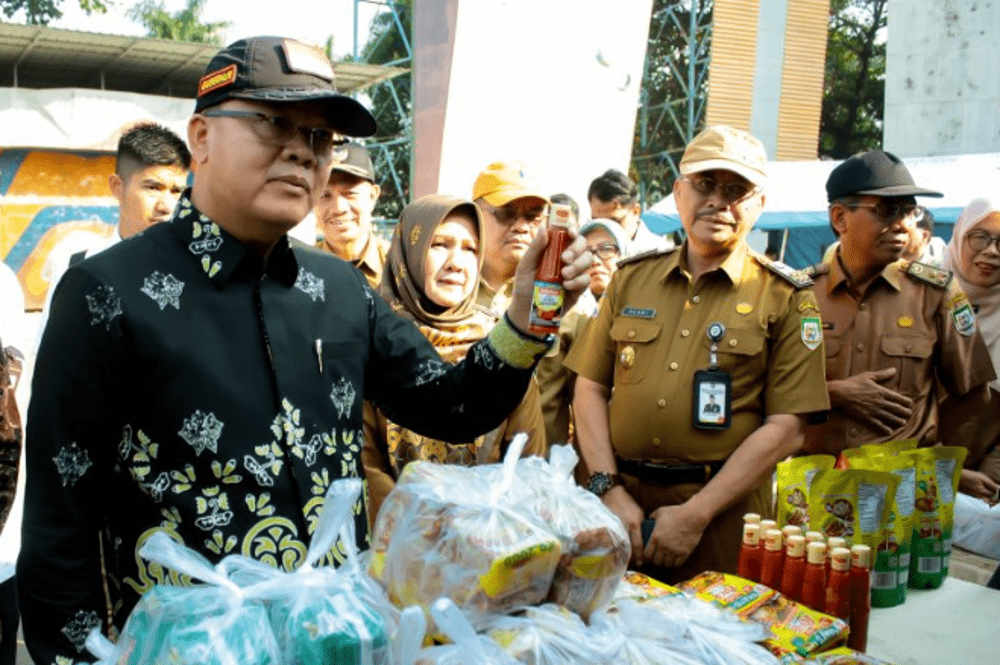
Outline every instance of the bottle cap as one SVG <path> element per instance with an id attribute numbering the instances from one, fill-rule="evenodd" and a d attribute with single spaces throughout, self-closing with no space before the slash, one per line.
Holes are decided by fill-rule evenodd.
<path id="1" fill-rule="evenodd" d="M 773 529 L 777 528 L 777 522 L 773 520 L 765 519 L 766 520 L 761 520 L 760 524 L 762 529 L 762 533 L 766 533 L 767 529 Z"/>
<path id="2" fill-rule="evenodd" d="M 825 565 L 826 555 L 826 543 L 815 541 L 809 543 L 807 547 L 807 560 L 809 564 Z"/>
<path id="3" fill-rule="evenodd" d="M 747 524 L 751 523 L 756 524 L 760 524 L 761 520 L 760 514 L 756 513 L 746 513 L 743 517 L 744 523 Z"/>
<path id="4" fill-rule="evenodd" d="M 805 538 L 807 543 L 814 542 L 825 542 L 825 535 L 818 531 L 807 531 L 805 534 Z"/>
<path id="5" fill-rule="evenodd" d="M 852 555 L 849 549 L 841 547 L 837 547 L 832 550 L 831 559 L 831 569 L 839 571 L 849 571 L 851 564 L 851 559 Z"/>
<path id="6" fill-rule="evenodd" d="M 571 206 L 566 204 L 553 204 L 550 204 L 550 211 L 548 223 L 551 228 L 557 226 L 567 228 L 573 226 L 572 218 L 573 219 Z"/>
<path id="7" fill-rule="evenodd" d="M 745 524 L 743 534 L 743 544 L 752 547 L 758 547 L 760 539 L 760 526 L 757 524 Z"/>
<path id="8" fill-rule="evenodd" d="M 791 535 L 786 540 L 786 556 L 799 558 L 804 556 L 806 543 L 804 538 L 800 535 Z"/>
<path id="9" fill-rule="evenodd" d="M 787 525 L 781 529 L 786 540 L 789 536 L 796 535 L 802 536 L 802 531 L 801 527 L 794 525 Z"/>
<path id="10" fill-rule="evenodd" d="M 852 565 L 859 568 L 869 569 L 871 566 L 871 550 L 870 546 L 864 545 L 855 545 L 851 547 Z"/>
<path id="11" fill-rule="evenodd" d="M 779 552 L 782 551 L 782 537 L 783 535 L 781 531 L 776 529 L 768 529 L 765 535 L 765 549 L 768 551 L 775 551 Z"/>
<path id="12" fill-rule="evenodd" d="M 847 542 L 845 538 L 839 537 L 830 537 L 827 541 L 828 552 L 832 552 L 833 548 L 848 548 Z"/>

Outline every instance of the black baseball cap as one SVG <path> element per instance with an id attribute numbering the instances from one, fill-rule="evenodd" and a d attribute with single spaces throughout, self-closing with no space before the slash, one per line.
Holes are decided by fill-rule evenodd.
<path id="1" fill-rule="evenodd" d="M 917 196 L 942 197 L 942 193 L 918 187 L 904 164 L 896 155 L 880 150 L 875 150 L 851 157 L 840 164 L 831 172 L 826 184 L 826 188 L 829 202 L 848 195 L 873 195 L 885 197 Z"/>
<path id="2" fill-rule="evenodd" d="M 369 152 L 362 144 L 351 142 L 334 150 L 333 155 L 334 160 L 331 172 L 343 172 L 375 183 L 375 170 Z"/>
<path id="3" fill-rule="evenodd" d="M 271 36 L 261 36 L 237 40 L 212 57 L 198 85 L 195 113 L 230 99 L 243 99 L 279 103 L 317 100 L 327 102 L 331 124 L 340 132 L 348 136 L 361 137 L 373 136 L 377 128 L 374 118 L 366 108 L 355 100 L 337 92 L 333 67 L 323 50 L 293 39 Z"/>

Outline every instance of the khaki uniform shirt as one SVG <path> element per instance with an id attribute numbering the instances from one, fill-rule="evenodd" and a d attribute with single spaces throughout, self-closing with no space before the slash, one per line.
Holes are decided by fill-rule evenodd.
<path id="1" fill-rule="evenodd" d="M 361 270 L 372 289 L 377 289 L 381 281 L 382 272 L 387 255 L 388 247 L 386 243 L 373 232 L 369 236 L 369 240 L 360 258 L 352 263 Z M 325 239 L 317 242 L 316 247 L 333 254 L 338 255 L 325 243 Z"/>
<path id="2" fill-rule="evenodd" d="M 841 450 L 867 444 L 917 437 L 922 446 L 937 443 L 938 401 L 942 396 L 936 388 L 937 380 L 950 396 L 962 396 L 994 378 L 994 370 L 986 347 L 977 331 L 971 305 L 947 271 L 901 260 L 887 266 L 862 295 L 853 289 L 838 258 L 834 257 L 816 272 L 814 290 L 823 320 L 827 380 L 844 379 L 864 372 L 895 367 L 898 374 L 880 384 L 913 399 L 912 415 L 905 425 L 889 435 L 881 435 L 834 409 L 825 424 L 807 429 L 805 447 L 808 452 L 838 454 Z"/>
<path id="3" fill-rule="evenodd" d="M 476 303 L 485 308 L 498 317 L 502 317 L 506 311 L 513 297 L 514 280 L 512 279 L 505 283 L 496 291 L 480 276 Z"/>
<path id="4" fill-rule="evenodd" d="M 580 375 L 614 389 L 609 412 L 612 446 L 617 457 L 659 461 L 671 464 L 725 460 L 771 414 L 809 414 L 828 410 L 817 306 L 809 288 L 798 288 L 766 265 L 773 264 L 741 243 L 720 267 L 692 283 L 686 260 L 686 244 L 678 251 L 624 260 L 612 279 L 598 315 L 571 350 L 565 364 Z M 696 429 L 692 423 L 693 382 L 695 371 L 709 367 L 710 341 L 705 332 L 712 322 L 721 322 L 727 329 L 718 349 L 720 368 L 732 376 L 732 426 L 726 430 Z"/>

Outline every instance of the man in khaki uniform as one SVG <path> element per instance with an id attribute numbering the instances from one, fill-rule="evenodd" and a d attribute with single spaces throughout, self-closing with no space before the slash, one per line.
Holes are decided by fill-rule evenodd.
<path id="1" fill-rule="evenodd" d="M 325 236 L 316 246 L 354 264 L 359 268 L 373 288 L 379 285 L 387 251 L 387 244 L 372 231 L 372 215 L 380 193 L 380 187 L 375 181 L 374 167 L 367 149 L 358 143 L 350 143 L 337 151 L 327 186 L 319 199 L 315 212 Z"/>
<path id="2" fill-rule="evenodd" d="M 904 164 L 890 152 L 874 151 L 851 157 L 833 170 L 826 184 L 831 225 L 840 238 L 840 249 L 826 262 L 809 270 L 815 277 L 814 289 L 823 319 L 827 382 L 832 410 L 826 423 L 807 429 L 805 447 L 808 452 L 837 454 L 845 448 L 915 437 L 921 445 L 931 445 L 946 438 L 946 434 L 988 401 L 988 384 L 995 374 L 985 345 L 977 331 L 973 309 L 949 271 L 913 261 L 900 260 L 910 240 L 909 228 L 919 211 L 914 196 L 942 196 L 936 192 L 917 187 Z M 949 395 L 939 411 L 940 385 Z"/>
<path id="3" fill-rule="evenodd" d="M 483 213 L 484 222 L 481 242 L 484 259 L 481 271 L 477 303 L 499 316 L 507 309 L 513 292 L 513 279 L 517 266 L 534 237 L 545 222 L 549 200 L 529 179 L 524 165 L 518 162 L 495 162 L 488 165 L 478 176 L 473 187 L 472 199 Z"/>
<path id="4" fill-rule="evenodd" d="M 829 408 L 823 374 L 823 356 L 819 313 L 807 278 L 750 250 L 744 239 L 763 209 L 766 155 L 762 144 L 750 134 L 724 126 L 708 127 L 687 146 L 673 192 L 687 239 L 679 249 L 647 253 L 621 261 L 597 316 L 565 362 L 578 375 L 573 405 L 580 448 L 592 474 L 588 485 L 625 524 L 632 540 L 635 563 L 672 567 L 671 578 L 678 581 L 708 569 L 735 573 L 744 512 L 770 513 L 770 478 L 777 462 L 798 450 L 807 420 Z M 704 416 L 709 394 L 718 394 L 725 413 Z M 705 381 L 713 353 L 709 330 L 715 338 L 717 365 L 712 382 Z M 642 520 L 656 520 L 647 544 L 642 545 Z M 720 373 L 731 379 L 731 389 L 722 393 L 711 389 L 725 383 Z"/>

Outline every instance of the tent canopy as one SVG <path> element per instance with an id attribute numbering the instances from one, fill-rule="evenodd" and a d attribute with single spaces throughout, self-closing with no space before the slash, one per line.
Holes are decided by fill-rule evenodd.
<path id="1" fill-rule="evenodd" d="M 765 208 L 755 227 L 761 231 L 824 227 L 828 224 L 825 184 L 830 173 L 841 161 L 771 162 L 769 168 Z M 907 158 L 903 160 L 917 185 L 943 192 L 944 198 L 923 198 L 919 200 L 933 212 L 936 223 L 953 224 L 962 210 L 972 199 L 995 191 L 1000 185 L 1000 153 L 979 154 L 916 158 Z M 656 233 L 670 233 L 681 227 L 672 195 L 648 209 L 641 218 Z"/>

